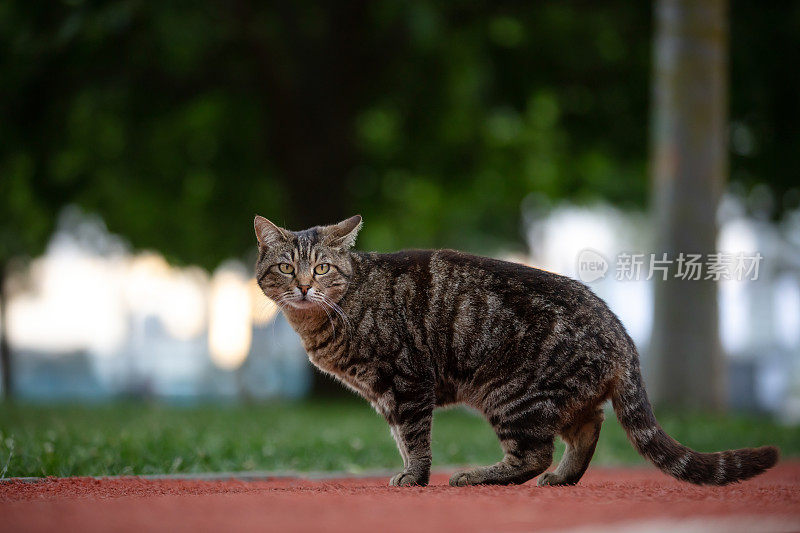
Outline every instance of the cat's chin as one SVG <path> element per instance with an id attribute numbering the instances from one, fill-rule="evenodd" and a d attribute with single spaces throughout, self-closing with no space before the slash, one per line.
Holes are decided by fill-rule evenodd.
<path id="1" fill-rule="evenodd" d="M 317 303 L 309 300 L 294 300 L 287 303 L 289 307 L 295 310 L 309 311 L 312 310 L 317 310 L 321 307 Z"/>

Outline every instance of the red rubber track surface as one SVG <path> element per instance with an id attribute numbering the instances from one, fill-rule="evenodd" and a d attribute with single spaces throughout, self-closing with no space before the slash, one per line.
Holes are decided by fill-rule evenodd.
<path id="1" fill-rule="evenodd" d="M 556 531 L 576 528 L 582 531 L 661 531 L 673 523 L 677 531 L 726 531 L 734 524 L 762 524 L 761 531 L 800 531 L 800 463 L 783 463 L 766 474 L 746 482 L 725 487 L 701 487 L 679 482 L 653 469 L 627 469 L 591 468 L 578 486 L 537 488 L 533 481 L 521 486 L 449 488 L 446 474 L 435 474 L 427 488 L 391 488 L 383 478 L 322 480 L 278 479 L 267 481 L 210 481 L 68 478 L 50 478 L 36 482 L 11 481 L 0 483 L 0 531 L 362 531 L 367 532 L 405 530 L 426 531 Z M 687 520 L 709 525 L 698 529 L 685 526 Z"/>

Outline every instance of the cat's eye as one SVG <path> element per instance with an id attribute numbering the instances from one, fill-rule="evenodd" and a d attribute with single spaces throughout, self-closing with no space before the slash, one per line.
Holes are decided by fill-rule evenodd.
<path id="1" fill-rule="evenodd" d="M 322 263 L 317 265 L 314 269 L 315 274 L 320 275 L 326 274 L 330 269 L 330 265 L 327 263 Z"/>
<path id="2" fill-rule="evenodd" d="M 284 274 L 291 274 L 294 272 L 294 268 L 291 264 L 285 263 L 280 263 L 278 266 L 280 272 Z"/>

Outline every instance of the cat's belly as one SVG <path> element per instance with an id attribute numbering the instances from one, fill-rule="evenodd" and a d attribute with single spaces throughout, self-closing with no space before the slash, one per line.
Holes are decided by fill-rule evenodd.
<path id="1" fill-rule="evenodd" d="M 448 381 L 440 381 L 437 385 L 435 390 L 436 406 L 439 407 L 460 403 L 458 386 Z"/>

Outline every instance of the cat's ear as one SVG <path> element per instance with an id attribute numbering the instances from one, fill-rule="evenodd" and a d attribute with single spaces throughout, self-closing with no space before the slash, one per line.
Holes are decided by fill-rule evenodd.
<path id="1" fill-rule="evenodd" d="M 348 249 L 352 247 L 355 243 L 357 235 L 362 226 L 362 216 L 356 215 L 334 225 L 323 227 L 323 243 L 328 246 Z"/>
<path id="2" fill-rule="evenodd" d="M 288 240 L 288 232 L 282 228 L 277 226 L 262 216 L 256 215 L 254 222 L 255 233 L 260 245 L 267 246 L 278 242 Z"/>

